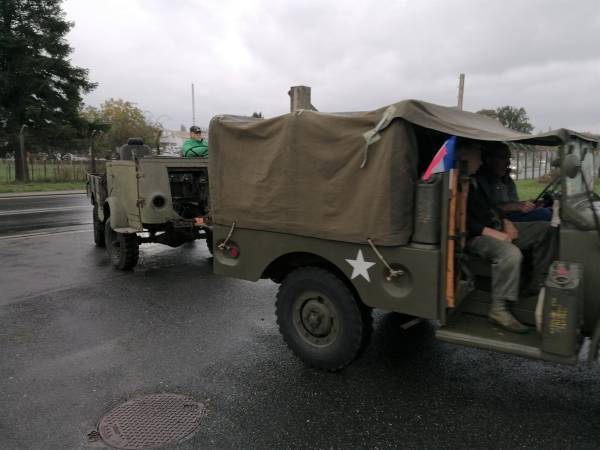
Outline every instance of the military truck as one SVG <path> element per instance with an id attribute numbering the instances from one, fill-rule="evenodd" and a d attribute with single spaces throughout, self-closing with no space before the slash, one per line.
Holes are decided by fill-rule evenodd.
<path id="1" fill-rule="evenodd" d="M 107 161 L 105 174 L 87 174 L 87 195 L 93 207 L 93 233 L 95 245 L 106 248 L 113 265 L 120 270 L 130 270 L 137 264 L 139 255 L 139 244 L 158 243 L 174 247 L 199 239 L 205 239 L 208 247 L 212 252 L 209 212 L 208 158 L 184 158 L 152 156 L 150 149 L 141 140 L 130 139 L 127 145 L 120 148 L 120 159 Z"/>
<path id="2" fill-rule="evenodd" d="M 411 99 L 369 112 L 330 114 L 304 110 L 267 120 L 221 115 L 213 118 L 210 125 L 211 159 L 210 163 L 212 223 L 215 243 L 214 272 L 250 281 L 266 278 L 280 284 L 275 304 L 278 327 L 289 347 L 307 365 L 329 371 L 339 370 L 353 361 L 367 344 L 372 328 L 373 307 L 439 323 L 436 334 L 443 341 L 572 365 L 580 360 L 584 338 L 589 338 L 589 360 L 597 359 L 600 324 L 600 227 L 597 215 L 600 203 L 593 189 L 597 142 L 589 137 L 563 129 L 535 136 L 517 133 L 484 116 Z M 522 297 L 512 312 L 532 329 L 525 335 L 509 333 L 487 322 L 490 300 L 490 265 L 465 252 L 466 189 L 461 189 L 469 180 L 459 168 L 435 176 L 430 183 L 419 179 L 442 144 L 451 136 L 480 141 L 512 142 L 555 147 L 561 171 L 544 191 L 562 222 L 559 228 L 560 253 L 539 296 Z"/>

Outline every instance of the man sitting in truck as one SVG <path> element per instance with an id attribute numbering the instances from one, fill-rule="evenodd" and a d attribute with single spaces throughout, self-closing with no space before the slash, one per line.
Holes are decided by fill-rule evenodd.
<path id="1" fill-rule="evenodd" d="M 471 253 L 491 262 L 492 276 L 492 300 L 489 316 L 490 321 L 511 332 L 526 333 L 529 329 L 515 318 L 509 310 L 508 304 L 518 301 L 519 296 L 522 256 L 521 250 L 531 250 L 532 255 L 533 271 L 528 294 L 532 295 L 539 291 L 546 277 L 550 265 L 555 258 L 556 247 L 555 236 L 549 222 L 526 222 L 514 223 L 506 218 L 504 211 L 495 204 L 477 182 L 477 178 L 472 176 L 469 189 L 467 212 L 467 250 Z M 457 147 L 456 158 L 467 163 L 469 176 L 474 175 L 481 164 L 481 154 L 489 150 L 490 145 L 475 141 L 461 140 Z"/>
<path id="2" fill-rule="evenodd" d="M 190 137 L 183 145 L 182 149 L 182 153 L 184 157 L 208 157 L 208 143 L 202 136 L 202 131 L 200 127 L 193 125 L 195 126 L 190 127 Z"/>
<path id="3" fill-rule="evenodd" d="M 516 185 L 510 175 L 509 165 L 510 161 L 510 150 L 506 144 L 501 142 L 488 142 L 486 146 L 486 152 L 482 157 L 483 163 L 476 175 L 477 183 L 490 199 L 505 213 L 505 217 L 513 222 L 544 221 L 550 221 L 552 217 L 552 210 L 536 204 L 532 201 L 519 201 Z"/>

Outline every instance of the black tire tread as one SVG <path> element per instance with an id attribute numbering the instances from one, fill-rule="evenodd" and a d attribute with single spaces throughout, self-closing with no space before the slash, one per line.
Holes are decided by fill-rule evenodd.
<path id="1" fill-rule="evenodd" d="M 106 244 L 105 241 L 104 225 L 102 221 L 99 220 L 98 215 L 98 208 L 96 204 L 93 208 L 93 232 L 94 242 L 97 247 L 104 248 Z"/>
<path id="2" fill-rule="evenodd" d="M 209 251 L 212 256 L 213 254 L 213 237 L 212 230 L 207 229 L 205 230 L 206 236 L 206 244 Z"/>
<path id="3" fill-rule="evenodd" d="M 282 282 L 277 294 L 276 307 L 276 313 L 277 323 L 284 340 L 293 353 L 309 367 L 331 372 L 341 370 L 353 361 L 368 344 L 372 331 L 372 321 L 371 309 L 360 302 L 352 293 L 346 284 L 330 271 L 320 267 L 309 266 L 296 269 L 287 274 Z M 350 322 L 346 324 L 347 330 L 345 334 L 346 338 L 338 354 L 333 358 L 326 361 L 312 356 L 297 345 L 294 338 L 298 334 L 285 316 L 287 298 L 290 289 L 294 290 L 294 284 L 299 283 L 306 285 L 315 279 L 318 284 L 326 285 L 337 297 L 352 300 L 338 305 L 345 309 L 350 318 Z"/>
<path id="4" fill-rule="evenodd" d="M 133 269 L 137 263 L 139 258 L 139 246 L 136 234 L 125 234 L 116 232 L 111 228 L 110 217 L 105 224 L 105 231 L 109 228 L 115 236 L 120 242 L 120 248 L 121 250 L 117 259 L 112 252 L 112 243 L 107 242 L 106 248 L 112 263 L 115 268 L 125 271 Z M 106 238 L 106 232 L 105 234 L 105 240 Z"/>

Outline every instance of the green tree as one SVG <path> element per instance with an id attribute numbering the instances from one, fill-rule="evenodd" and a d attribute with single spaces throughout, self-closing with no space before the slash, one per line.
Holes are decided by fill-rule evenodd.
<path id="1" fill-rule="evenodd" d="M 66 41 L 66 36 L 73 24 L 67 21 L 61 7 L 61 0 L 2 0 L 0 7 L 0 143 L 5 143 L 1 151 L 14 151 L 18 158 L 18 136 L 22 126 L 27 125 L 27 136 L 35 136 L 39 148 L 50 145 L 57 145 L 74 139 L 82 124 L 79 115 L 83 95 L 97 86 L 88 80 L 88 70 L 71 65 L 69 58 L 73 50 Z"/>
<path id="2" fill-rule="evenodd" d="M 254 118 L 263 118 L 262 112 L 256 112 L 256 111 L 252 113 L 251 117 Z"/>
<path id="3" fill-rule="evenodd" d="M 493 109 L 483 109 L 476 112 L 478 113 L 495 119 L 501 122 L 506 127 L 524 133 L 530 134 L 534 128 L 530 121 L 525 109 L 522 107 L 519 108 L 507 105 Z"/>
<path id="4" fill-rule="evenodd" d="M 142 138 L 145 142 L 151 146 L 155 146 L 162 130 L 161 125 L 146 118 L 142 110 L 134 103 L 120 99 L 109 99 L 98 108 L 88 106 L 82 111 L 81 115 L 88 123 L 95 124 L 110 124 L 110 127 L 98 136 L 96 140 L 96 148 L 101 152 L 111 152 L 127 142 L 128 138 L 135 137 Z"/>

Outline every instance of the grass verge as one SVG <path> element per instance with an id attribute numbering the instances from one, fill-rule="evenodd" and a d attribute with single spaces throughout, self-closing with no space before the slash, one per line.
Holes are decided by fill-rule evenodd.
<path id="1" fill-rule="evenodd" d="M 524 200 L 530 200 L 536 198 L 539 193 L 543 190 L 547 183 L 538 179 L 534 179 L 532 180 L 518 180 L 514 183 L 516 183 L 519 199 Z M 600 179 L 597 179 L 595 185 L 595 192 L 600 195 Z"/>
<path id="2" fill-rule="evenodd" d="M 77 181 L 79 182 L 32 182 L 24 183 L 20 182 L 0 183 L 0 193 L 29 192 L 39 192 L 69 190 L 85 190 L 85 182 Z"/>

